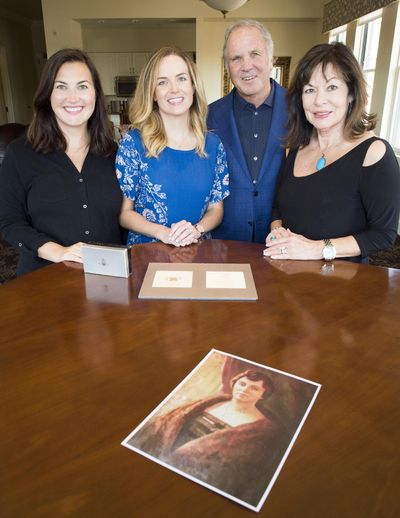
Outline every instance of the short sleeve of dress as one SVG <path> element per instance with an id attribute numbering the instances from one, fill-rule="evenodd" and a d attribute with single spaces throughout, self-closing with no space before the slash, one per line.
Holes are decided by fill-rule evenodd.
<path id="1" fill-rule="evenodd" d="M 147 169 L 147 164 L 143 162 L 141 153 L 138 133 L 134 131 L 128 133 L 123 139 L 120 144 L 118 150 L 115 163 L 116 169 L 116 173 L 122 193 L 125 197 L 133 201 L 135 200 L 139 186 L 139 178 L 140 172 Z"/>
<path id="2" fill-rule="evenodd" d="M 219 142 L 216 155 L 215 170 L 215 176 L 214 181 L 211 192 L 210 201 L 211 204 L 219 202 L 225 199 L 229 194 L 229 175 L 226 156 L 225 150 L 223 146 L 222 142 Z"/>

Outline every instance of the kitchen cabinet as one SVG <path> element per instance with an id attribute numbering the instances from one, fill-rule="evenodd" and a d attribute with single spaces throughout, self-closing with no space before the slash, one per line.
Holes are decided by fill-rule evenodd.
<path id="1" fill-rule="evenodd" d="M 145 66 L 150 58 L 152 54 L 152 52 L 139 52 L 134 54 L 135 56 L 135 75 L 139 75 L 142 70 Z"/>
<path id="2" fill-rule="evenodd" d="M 120 53 L 116 53 L 116 57 L 117 75 L 124 76 L 138 76 L 152 54 L 151 52 L 124 52 Z"/>
<path id="3" fill-rule="evenodd" d="M 100 52 L 93 52 L 88 54 L 92 59 L 99 73 L 102 83 L 105 95 L 115 95 L 115 76 L 138 76 L 152 54 L 151 52 L 120 52 L 116 53 Z"/>
<path id="4" fill-rule="evenodd" d="M 117 74 L 117 65 L 116 60 L 115 53 L 109 53 L 103 52 L 101 53 L 89 53 L 89 57 L 90 56 L 99 74 L 103 89 L 105 95 L 115 95 L 115 76 L 120 74 Z"/>
<path id="5" fill-rule="evenodd" d="M 117 74 L 115 75 L 122 76 L 132 76 L 137 75 L 136 69 L 135 58 L 134 53 L 127 53 L 116 53 L 116 62 Z"/>

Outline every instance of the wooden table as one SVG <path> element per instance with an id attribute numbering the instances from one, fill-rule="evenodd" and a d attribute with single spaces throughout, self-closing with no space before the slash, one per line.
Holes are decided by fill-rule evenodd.
<path id="1" fill-rule="evenodd" d="M 321 272 L 322 262 L 272 261 L 262 258 L 262 245 L 208 240 L 184 250 L 157 244 L 135 246 L 133 252 L 134 275 L 128 280 L 84 275 L 80 265 L 57 264 L 17 279 L 0 288 L 1 314 L 0 361 L 0 517 L 72 516 L 95 517 L 250 517 L 254 513 L 120 446 L 121 440 L 191 371 L 212 347 L 321 383 L 321 392 L 260 514 L 266 517 L 398 517 L 400 511 L 399 418 L 400 370 L 400 271 L 336 261 L 332 272 Z M 149 261 L 218 262 L 251 263 L 259 298 L 258 302 L 200 301 L 143 301 L 136 298 Z"/>

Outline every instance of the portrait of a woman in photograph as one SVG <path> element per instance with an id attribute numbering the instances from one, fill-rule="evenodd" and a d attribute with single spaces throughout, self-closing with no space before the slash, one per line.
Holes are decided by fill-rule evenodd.
<path id="1" fill-rule="evenodd" d="M 160 405 L 143 423 L 136 428 L 123 444 L 186 476 L 252 506 L 257 506 L 266 491 L 290 444 L 295 431 L 316 390 L 315 386 L 289 376 L 213 351 L 208 362 L 204 364 Z"/>

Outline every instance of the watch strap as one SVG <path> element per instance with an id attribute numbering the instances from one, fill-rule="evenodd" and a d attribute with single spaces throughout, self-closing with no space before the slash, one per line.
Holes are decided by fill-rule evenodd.
<path id="1" fill-rule="evenodd" d="M 193 225 L 196 230 L 200 233 L 199 239 L 202 239 L 205 233 L 204 227 L 201 224 L 197 223 Z"/>

